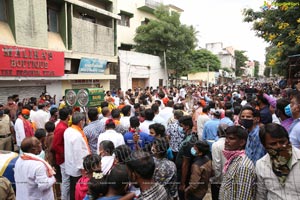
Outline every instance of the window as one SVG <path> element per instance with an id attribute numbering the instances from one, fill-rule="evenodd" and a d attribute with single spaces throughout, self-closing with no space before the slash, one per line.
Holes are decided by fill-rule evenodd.
<path id="1" fill-rule="evenodd" d="M 7 21 L 7 7 L 6 3 L 8 3 L 4 0 L 0 0 L 0 21 Z"/>
<path id="2" fill-rule="evenodd" d="M 121 20 L 118 20 L 118 25 L 130 27 L 130 16 L 124 15 L 125 14 L 120 14 L 121 18 Z"/>
<path id="3" fill-rule="evenodd" d="M 58 14 L 58 11 L 52 8 L 48 8 L 47 11 L 47 15 L 48 31 L 51 32 L 59 32 Z"/>
<path id="4" fill-rule="evenodd" d="M 151 21 L 147 18 L 145 18 L 145 20 L 141 22 L 141 25 L 146 25 Z"/>
<path id="5" fill-rule="evenodd" d="M 96 23 L 96 18 L 85 13 L 80 13 L 81 19 L 87 21 L 91 22 L 92 23 Z"/>

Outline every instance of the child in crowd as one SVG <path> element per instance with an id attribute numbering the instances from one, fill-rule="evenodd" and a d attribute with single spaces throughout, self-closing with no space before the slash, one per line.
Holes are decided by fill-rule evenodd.
<path id="1" fill-rule="evenodd" d="M 99 173 L 100 175 L 101 169 L 101 158 L 99 155 L 95 154 L 92 154 L 85 157 L 83 163 L 84 170 L 84 174 L 78 181 L 76 185 L 75 196 L 75 200 L 83 200 L 86 195 L 88 191 L 88 184 L 89 180 L 93 177 L 93 173 Z"/>
<path id="2" fill-rule="evenodd" d="M 112 142 L 108 140 L 105 140 L 101 142 L 99 146 L 99 153 L 101 157 L 101 169 L 103 174 L 105 175 L 109 173 L 112 168 L 114 164 L 115 157 L 112 155 L 115 148 L 113 142 Z"/>
<path id="3" fill-rule="evenodd" d="M 125 164 L 125 163 L 130 155 L 131 154 L 131 150 L 130 147 L 124 144 L 125 145 L 121 145 L 114 149 L 115 161 L 116 164 Z"/>
<path id="4" fill-rule="evenodd" d="M 116 164 L 118 165 L 114 166 L 108 175 L 104 175 L 101 173 L 94 173 L 93 177 L 91 179 L 88 184 L 88 195 L 83 199 L 86 200 L 130 200 L 134 198 L 136 194 L 132 193 L 128 193 L 128 189 L 129 177 L 128 173 L 124 164 Z"/>

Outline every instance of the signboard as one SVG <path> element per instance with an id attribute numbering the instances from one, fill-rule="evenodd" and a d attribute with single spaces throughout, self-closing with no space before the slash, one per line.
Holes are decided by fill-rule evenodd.
<path id="1" fill-rule="evenodd" d="M 49 77 L 64 76 L 64 52 L 59 52 L 47 50 L 39 49 L 34 49 L 22 47 L 3 45 L 0 44 L 0 76 L 9 76 L 32 77 Z"/>
<path id="2" fill-rule="evenodd" d="M 84 89 L 69 89 L 65 90 L 65 94 L 66 100 L 67 105 L 72 106 L 78 106 L 83 107 L 87 106 L 90 107 L 99 106 L 104 100 L 104 98 L 105 94 L 103 89 L 101 88 L 86 88 Z"/>
<path id="3" fill-rule="evenodd" d="M 104 73 L 105 69 L 106 69 L 107 61 L 97 59 L 83 58 L 80 61 L 79 69 L 78 73 Z"/>

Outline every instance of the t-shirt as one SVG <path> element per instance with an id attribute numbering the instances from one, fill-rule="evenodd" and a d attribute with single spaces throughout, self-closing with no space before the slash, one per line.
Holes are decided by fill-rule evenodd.
<path id="1" fill-rule="evenodd" d="M 140 138 L 138 143 L 139 145 L 142 149 L 145 148 L 145 145 L 153 142 L 153 138 L 152 136 L 147 134 L 148 133 L 140 132 L 139 133 Z M 133 134 L 135 134 L 129 131 L 124 134 L 124 136 L 125 144 L 129 146 L 132 149 L 130 150 L 135 150 L 135 142 L 133 140 Z"/>

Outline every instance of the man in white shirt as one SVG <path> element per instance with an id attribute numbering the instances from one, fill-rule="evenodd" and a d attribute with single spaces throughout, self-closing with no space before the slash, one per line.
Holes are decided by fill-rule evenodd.
<path id="1" fill-rule="evenodd" d="M 99 152 L 99 146 L 101 142 L 105 140 L 109 140 L 109 141 L 113 142 L 115 148 L 121 145 L 125 144 L 124 138 L 122 134 L 120 133 L 118 133 L 114 130 L 115 128 L 116 127 L 114 122 L 113 119 L 108 119 L 105 124 L 106 130 L 105 132 L 100 134 L 98 138 L 98 141 L 97 148 Z"/>
<path id="2" fill-rule="evenodd" d="M 145 121 L 141 123 L 140 127 L 139 127 L 141 131 L 142 132 L 146 132 L 144 133 L 150 134 L 149 127 L 150 125 L 156 123 L 153 120 L 155 115 L 153 111 L 154 110 L 148 109 L 146 109 L 145 112 Z"/>
<path id="3" fill-rule="evenodd" d="M 154 116 L 153 120 L 155 123 L 159 123 L 163 125 L 165 128 L 166 130 L 167 128 L 167 123 L 166 119 L 162 118 L 159 114 L 159 106 L 156 104 L 152 104 L 151 108 L 153 111 L 155 115 L 155 118 Z"/>
<path id="4" fill-rule="evenodd" d="M 45 111 L 45 104 L 39 104 L 38 107 L 38 111 L 37 111 L 31 116 L 30 117 L 31 121 L 35 123 L 36 124 L 36 128 L 38 129 L 40 128 L 44 129 L 45 127 L 45 123 L 49 121 L 50 117 L 50 114 Z"/>
<path id="5" fill-rule="evenodd" d="M 197 131 L 198 139 L 201 140 L 202 140 L 202 137 L 204 126 L 205 123 L 210 120 L 210 117 L 208 115 L 210 109 L 209 106 L 205 106 L 202 111 L 202 112 L 198 117 L 196 121 L 197 121 Z"/>
<path id="6" fill-rule="evenodd" d="M 173 100 L 169 100 L 167 104 L 166 103 L 166 107 L 159 112 L 159 115 L 168 122 L 171 117 L 173 117 L 173 110 L 174 102 Z"/>
<path id="7" fill-rule="evenodd" d="M 87 139 L 82 129 L 84 125 L 84 121 L 85 117 L 83 113 L 75 112 L 72 116 L 72 126 L 66 129 L 64 133 L 64 143 L 65 165 L 65 170 L 66 174 L 70 176 L 70 199 L 75 199 L 75 186 L 77 182 L 80 178 L 84 170 L 83 165 L 83 161 L 84 157 L 90 154 L 90 151 Z"/>
<path id="8" fill-rule="evenodd" d="M 222 182 L 223 176 L 223 170 L 226 159 L 223 154 L 223 152 L 225 145 L 225 135 L 226 137 L 225 131 L 228 126 L 227 124 L 223 124 L 221 123 L 218 128 L 217 134 L 219 138 L 217 141 L 212 144 L 212 165 L 214 172 L 214 177 L 211 178 L 211 187 L 212 199 L 214 200 L 218 200 L 219 198 L 219 190 Z"/>
<path id="9" fill-rule="evenodd" d="M 19 200 L 31 199 L 50 200 L 54 199 L 53 185 L 56 181 L 54 174 L 55 173 L 49 164 L 45 161 L 37 156 L 42 150 L 42 146 L 40 142 L 37 138 L 33 137 L 27 137 L 22 141 L 21 146 L 21 150 L 25 153 L 20 156 L 16 162 L 14 170 L 15 174 L 14 173 L 16 185 L 16 199 Z"/>
<path id="10" fill-rule="evenodd" d="M 300 193 L 299 187 L 300 177 L 300 150 L 293 146 L 289 140 L 289 135 L 285 128 L 277 123 L 271 123 L 266 125 L 260 129 L 259 134 L 260 140 L 267 152 L 267 154 L 256 162 L 257 185 L 257 189 L 256 200 L 262 200 L 269 199 L 267 200 L 280 199 L 299 199 Z"/>
<path id="11" fill-rule="evenodd" d="M 185 85 L 183 85 L 180 90 L 179 92 L 179 96 L 184 99 L 185 99 L 186 94 L 187 94 L 185 87 Z"/>
<path id="12" fill-rule="evenodd" d="M 29 109 L 23 108 L 20 115 L 18 117 L 16 121 L 14 126 L 15 130 L 16 138 L 16 142 L 19 149 L 20 149 L 21 145 L 21 143 L 25 137 L 35 136 L 34 135 L 34 133 L 32 125 L 30 121 L 29 120 L 30 111 L 28 110 Z"/>
<path id="13" fill-rule="evenodd" d="M 129 129 L 130 125 L 131 108 L 131 105 L 128 105 L 124 106 L 121 110 L 121 111 L 123 114 L 123 115 L 120 120 L 120 124 L 127 130 Z"/>

